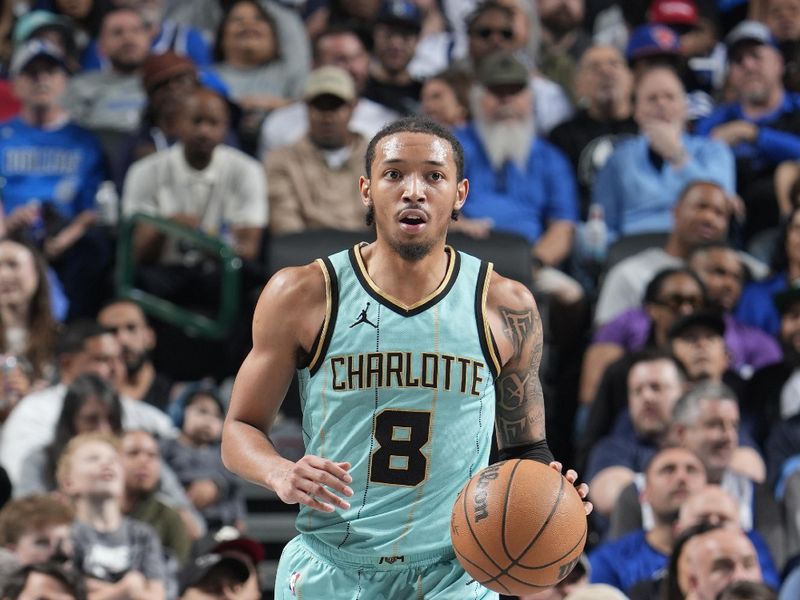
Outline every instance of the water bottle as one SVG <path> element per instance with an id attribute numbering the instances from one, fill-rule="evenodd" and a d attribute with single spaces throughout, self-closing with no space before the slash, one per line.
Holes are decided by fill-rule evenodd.
<path id="1" fill-rule="evenodd" d="M 98 221 L 100 225 L 114 226 L 117 224 L 119 216 L 119 197 L 113 182 L 108 180 L 102 182 L 98 188 L 95 198 L 96 206 L 97 204 Z"/>
<path id="2" fill-rule="evenodd" d="M 584 242 L 587 253 L 591 261 L 595 263 L 602 263 L 605 261 L 607 248 L 607 227 L 604 218 L 604 213 L 602 205 L 598 204 L 592 204 L 589 208 L 588 219 L 585 225 L 584 232 Z"/>

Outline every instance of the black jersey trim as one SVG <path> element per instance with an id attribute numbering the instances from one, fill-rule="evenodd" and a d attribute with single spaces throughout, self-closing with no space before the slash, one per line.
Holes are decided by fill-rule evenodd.
<path id="1" fill-rule="evenodd" d="M 359 282 L 365 291 L 377 301 L 394 312 L 404 317 L 413 316 L 423 312 L 437 303 L 445 297 L 454 285 L 459 273 L 461 258 L 459 252 L 447 245 L 444 250 L 449 253 L 450 259 L 447 271 L 441 284 L 429 295 L 413 305 L 408 306 L 381 290 L 374 282 L 368 274 L 359 250 L 359 244 L 349 250 L 349 256 L 353 270 Z"/>
<path id="2" fill-rule="evenodd" d="M 499 376 L 501 367 L 499 359 L 499 351 L 493 337 L 487 316 L 486 309 L 486 302 L 489 284 L 493 270 L 493 264 L 482 260 L 477 279 L 475 298 L 475 311 L 480 345 L 491 372 L 496 380 Z"/>
<path id="3" fill-rule="evenodd" d="M 335 270 L 329 258 L 316 259 L 320 265 L 325 279 L 326 289 L 326 314 L 320 331 L 311 350 L 312 359 L 308 366 L 310 375 L 313 376 L 319 369 L 327 352 L 335 327 L 338 310 L 339 297 L 338 280 Z"/>

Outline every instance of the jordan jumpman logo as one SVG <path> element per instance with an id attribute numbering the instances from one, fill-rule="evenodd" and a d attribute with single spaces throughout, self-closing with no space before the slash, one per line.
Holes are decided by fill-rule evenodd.
<path id="1" fill-rule="evenodd" d="M 377 329 L 377 327 L 374 323 L 370 321 L 367 315 L 368 310 L 371 302 L 367 302 L 366 306 L 364 308 L 360 313 L 358 317 L 354 323 L 350 325 L 350 329 L 362 323 L 366 323 Z"/>

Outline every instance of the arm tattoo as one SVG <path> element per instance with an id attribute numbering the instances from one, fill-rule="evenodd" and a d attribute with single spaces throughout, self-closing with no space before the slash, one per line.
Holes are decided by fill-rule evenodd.
<path id="1" fill-rule="evenodd" d="M 544 401 L 538 372 L 542 353 L 542 326 L 538 313 L 533 309 L 519 311 L 500 306 L 499 310 L 505 326 L 503 332 L 512 345 L 514 353 L 503 369 L 496 383 L 497 401 L 496 413 L 498 442 L 501 448 L 545 439 Z"/>

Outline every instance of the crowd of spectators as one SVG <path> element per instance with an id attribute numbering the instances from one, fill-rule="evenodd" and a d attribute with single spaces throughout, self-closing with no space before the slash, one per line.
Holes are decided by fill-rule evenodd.
<path id="1" fill-rule="evenodd" d="M 83 599 L 260 598 L 257 568 L 265 549 L 249 538 L 242 483 L 223 469 L 219 449 L 227 385 L 249 344 L 247 326 L 259 291 L 270 274 L 270 245 L 303 234 L 309 246 L 334 231 L 371 236 L 357 187 L 367 142 L 382 126 L 406 115 L 423 115 L 452 129 L 464 148 L 470 197 L 450 229 L 489 247 L 497 236 L 513 234 L 528 248 L 531 286 L 544 311 L 546 350 L 543 372 L 549 441 L 559 459 L 578 468 L 595 504 L 587 553 L 567 580 L 534 598 L 797 599 L 800 595 L 800 0 L 0 0 L 0 502 L 0 598 L 54 595 Z M 217 244 L 239 258 L 238 317 L 201 353 L 186 329 L 115 292 L 114 266 L 131 262 L 141 291 L 206 319 L 220 310 L 222 268 L 208 248 Z"/>

